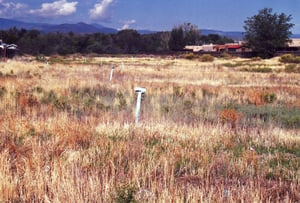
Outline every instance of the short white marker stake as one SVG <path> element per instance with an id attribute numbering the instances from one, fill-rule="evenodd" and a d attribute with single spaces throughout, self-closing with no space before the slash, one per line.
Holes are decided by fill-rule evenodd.
<path id="1" fill-rule="evenodd" d="M 139 120 L 140 109 L 141 107 L 142 94 L 145 94 L 146 93 L 146 89 L 145 88 L 137 87 L 136 86 L 135 91 L 138 94 L 137 99 L 136 112 L 135 119 L 135 123 L 138 124 Z"/>
<path id="2" fill-rule="evenodd" d="M 114 70 L 114 67 L 112 67 L 110 75 L 110 81 L 112 81 L 113 74 Z"/>

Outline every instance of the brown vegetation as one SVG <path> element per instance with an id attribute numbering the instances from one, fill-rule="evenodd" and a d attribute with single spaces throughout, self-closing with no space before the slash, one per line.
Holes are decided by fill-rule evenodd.
<path id="1" fill-rule="evenodd" d="M 299 138 L 300 120 L 300 111 L 298 101 L 300 97 L 299 74 L 285 73 L 277 58 L 273 63 L 279 64 L 277 69 L 282 71 L 270 73 L 241 72 L 239 68 L 227 68 L 221 64 L 228 63 L 228 59 L 214 59 L 214 62 L 202 62 L 195 60 L 177 59 L 170 57 L 111 57 L 87 58 L 87 63 L 79 63 L 75 57 L 66 58 L 60 57 L 55 64 L 48 65 L 34 61 L 9 61 L 0 64 L 2 75 L 0 79 L 0 202 L 172 202 L 299 202 L 300 142 Z M 133 88 L 137 86 L 145 87 L 147 91 L 143 98 L 140 123 L 135 125 L 134 120 L 136 101 L 136 94 Z M 116 67 L 113 80 L 109 81 L 111 66 Z M 230 63 L 237 63 L 242 59 L 230 59 Z M 261 59 L 260 63 L 271 63 Z M 257 61 L 250 61 L 246 63 L 257 63 Z"/>

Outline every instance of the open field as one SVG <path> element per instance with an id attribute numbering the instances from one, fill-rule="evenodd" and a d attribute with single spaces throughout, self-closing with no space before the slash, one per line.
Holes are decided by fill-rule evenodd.
<path id="1" fill-rule="evenodd" d="M 197 59 L 189 60 L 182 58 L 145 56 L 135 57 L 83 57 L 74 55 L 67 58 L 59 56 L 38 60 L 32 57 L 25 57 L 0 63 L 0 202 L 255 202 L 300 202 L 300 81 L 299 64 L 282 64 L 278 57 L 271 60 L 247 59 L 216 59 L 212 62 L 201 62 Z M 140 123 L 135 125 L 134 120 L 136 101 L 136 94 L 133 89 L 138 86 L 147 88 L 147 92 L 143 99 Z M 111 67 L 115 67 L 113 79 L 109 81 Z"/>

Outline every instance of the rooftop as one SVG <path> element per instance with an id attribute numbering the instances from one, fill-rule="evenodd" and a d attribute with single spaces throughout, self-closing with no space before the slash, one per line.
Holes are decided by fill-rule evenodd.
<path id="1" fill-rule="evenodd" d="M 300 38 L 293 38 L 295 39 L 291 39 L 292 41 L 287 45 L 290 47 L 300 47 Z"/>

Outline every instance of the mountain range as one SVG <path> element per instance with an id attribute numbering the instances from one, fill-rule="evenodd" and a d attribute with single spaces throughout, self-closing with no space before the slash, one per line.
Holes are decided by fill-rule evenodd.
<path id="1" fill-rule="evenodd" d="M 19 29 L 23 28 L 29 30 L 34 29 L 38 30 L 43 33 L 56 32 L 66 33 L 71 32 L 79 34 L 87 34 L 100 32 L 106 34 L 114 34 L 118 32 L 118 30 L 113 28 L 106 27 L 99 24 L 89 24 L 81 22 L 80 23 L 68 24 L 67 23 L 63 24 L 56 24 L 38 23 L 34 23 L 26 22 L 15 20 L 10 19 L 0 18 L 0 30 L 7 30 L 11 28 L 15 27 Z M 243 32 L 235 31 L 231 32 L 207 29 L 201 29 L 201 34 L 205 35 L 212 34 L 217 34 L 221 36 L 225 36 L 231 38 L 235 40 L 243 40 Z M 150 34 L 158 31 L 144 30 L 136 30 L 141 34 Z M 291 38 L 300 38 L 300 34 L 294 34 Z"/>

